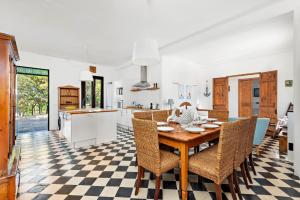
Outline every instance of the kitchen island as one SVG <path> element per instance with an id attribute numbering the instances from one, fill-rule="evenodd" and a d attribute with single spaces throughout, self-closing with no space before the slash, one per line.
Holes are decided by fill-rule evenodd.
<path id="1" fill-rule="evenodd" d="M 95 145 L 116 140 L 117 136 L 117 110 L 109 109 L 79 109 L 77 110 L 63 110 L 59 111 L 59 115 L 61 126 L 60 133 L 70 144 L 74 148 L 86 147 L 90 145 Z"/>

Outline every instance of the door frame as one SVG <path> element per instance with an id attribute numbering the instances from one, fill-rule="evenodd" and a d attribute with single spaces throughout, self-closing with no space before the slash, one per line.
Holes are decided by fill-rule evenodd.
<path id="1" fill-rule="evenodd" d="M 19 74 L 29 75 L 44 76 L 48 77 L 48 104 L 47 108 L 48 120 L 48 132 L 50 129 L 50 73 L 49 69 L 48 69 L 33 67 L 21 66 L 19 65 L 15 67 L 15 71 L 16 75 Z M 48 71 L 48 75 L 39 75 L 27 73 L 23 73 L 17 72 L 17 68 L 19 67 L 31 69 L 37 69 L 44 70 Z M 16 89 L 17 91 L 17 86 Z"/>
<path id="2" fill-rule="evenodd" d="M 277 116 L 278 104 L 277 106 L 278 98 L 278 70 L 272 70 L 270 71 L 257 72 L 249 73 L 245 73 L 241 74 L 231 75 L 220 77 L 213 78 L 213 86 L 211 87 L 214 87 L 214 79 L 223 78 L 227 78 L 240 77 L 254 75 L 258 75 L 259 81 L 261 78 L 261 74 L 263 73 L 272 72 L 276 72 L 277 74 L 277 89 L 276 87 L 277 92 L 276 105 L 276 109 L 275 111 Z M 214 109 L 214 96 L 213 94 L 212 101 L 212 109 Z M 227 105 L 228 111 L 229 109 L 229 100 L 228 98 Z M 228 85 L 228 92 L 230 92 L 230 85 Z M 260 95 L 259 99 L 260 98 L 261 100 L 261 89 L 259 93 Z M 260 116 L 260 111 L 259 109 L 259 115 L 257 116 Z"/>
<path id="3" fill-rule="evenodd" d="M 240 118 L 241 114 L 241 100 L 240 96 L 241 98 L 240 92 L 241 94 L 240 82 L 242 81 L 251 80 L 252 86 L 253 86 L 253 82 L 254 80 L 258 80 L 260 83 L 260 75 L 259 73 L 259 77 L 252 78 L 238 79 L 238 114 Z M 252 114 L 250 115 L 253 115 L 253 87 L 251 89 L 251 108 Z M 259 98 L 260 100 L 260 95 Z"/>
<path id="4" fill-rule="evenodd" d="M 92 97 L 93 95 L 92 102 L 92 107 L 96 107 L 96 93 L 95 95 L 96 87 L 96 80 L 100 80 L 101 82 L 101 97 L 100 108 L 104 108 L 104 77 L 100 76 L 93 76 L 92 92 Z"/>
<path id="5" fill-rule="evenodd" d="M 95 103 L 96 105 L 95 98 L 95 80 L 99 80 L 102 81 L 101 88 L 101 100 L 100 108 L 104 108 L 104 77 L 102 76 L 98 76 L 94 75 L 93 77 L 92 86 L 92 100 L 91 104 L 92 103 L 91 107 L 94 108 L 95 108 Z M 86 85 L 85 81 L 81 81 L 81 108 L 86 107 L 86 100 L 85 102 L 86 96 L 86 91 L 85 89 Z"/>

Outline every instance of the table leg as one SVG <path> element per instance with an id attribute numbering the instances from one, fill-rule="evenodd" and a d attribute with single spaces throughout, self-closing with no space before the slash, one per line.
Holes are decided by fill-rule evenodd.
<path id="1" fill-rule="evenodd" d="M 183 144 L 181 144 L 180 147 L 180 154 L 181 172 L 181 182 L 182 196 L 182 200 L 187 200 L 187 196 L 188 178 L 188 149 L 187 145 Z"/>

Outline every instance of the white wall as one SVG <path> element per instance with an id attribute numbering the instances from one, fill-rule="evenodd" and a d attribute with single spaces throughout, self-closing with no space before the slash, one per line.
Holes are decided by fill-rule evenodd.
<path id="1" fill-rule="evenodd" d="M 117 76 L 116 80 L 123 86 L 123 93 L 124 107 L 131 105 L 134 100 L 137 104 L 142 104 L 146 108 L 150 106 L 150 103 L 157 104 L 155 103 L 160 103 L 161 91 L 162 90 L 153 90 L 145 91 L 133 92 L 129 90 L 131 90 L 133 85 L 141 81 L 140 72 L 140 66 L 130 65 L 131 66 L 123 67 L 117 70 Z M 158 87 L 161 87 L 161 68 L 160 64 L 155 66 L 149 66 L 147 69 L 147 75 L 148 73 L 147 79 L 150 84 L 153 85 L 153 83 L 158 83 Z"/>
<path id="2" fill-rule="evenodd" d="M 207 77 L 210 69 L 202 68 L 197 64 L 187 60 L 181 59 L 177 57 L 162 56 L 161 63 L 160 65 L 148 67 L 148 82 L 151 84 L 157 82 L 161 90 L 147 91 L 135 92 L 131 92 L 130 90 L 134 84 L 140 81 L 140 66 L 132 66 L 124 67 L 118 70 L 118 75 L 117 80 L 123 84 L 121 84 L 124 88 L 124 106 L 130 105 L 134 101 L 137 103 L 144 105 L 148 107 L 151 102 L 155 104 L 159 103 L 161 107 L 165 107 L 168 99 L 170 98 L 174 99 L 176 104 L 178 104 L 182 101 L 191 101 L 195 106 L 199 101 L 200 107 L 207 108 L 207 104 L 211 104 L 208 98 L 203 95 L 205 88 L 206 80 L 209 80 L 209 87 L 211 90 L 211 77 Z M 193 87 L 191 91 L 192 100 L 178 100 L 178 86 L 172 83 L 177 82 L 189 84 L 200 84 L 200 87 Z"/>
<path id="3" fill-rule="evenodd" d="M 182 58 L 178 56 L 162 56 L 162 95 L 161 97 L 163 102 L 167 102 L 167 99 L 171 98 L 177 101 L 176 103 L 177 105 L 182 101 L 191 101 L 192 105 L 196 105 L 202 108 L 211 108 L 211 103 L 210 98 L 205 97 L 203 94 L 205 90 L 206 80 L 208 80 L 209 89 L 211 90 L 211 69 L 206 67 L 202 67 L 198 64 L 189 60 Z M 182 84 L 199 85 L 192 87 L 191 94 L 192 99 L 179 100 L 178 87 L 174 82 L 178 82 Z"/>
<path id="4" fill-rule="evenodd" d="M 93 64 L 58 58 L 41 55 L 29 52 L 20 51 L 20 60 L 16 65 L 39 68 L 49 69 L 50 77 L 50 81 L 49 94 L 50 98 L 49 100 L 50 112 L 49 110 L 50 118 L 50 130 L 54 130 L 58 128 L 57 124 L 58 116 L 58 87 L 66 85 L 72 85 L 80 88 L 80 79 L 79 81 L 80 72 L 84 70 L 88 70 L 89 66 L 92 65 L 97 66 L 97 74 L 95 75 L 103 76 L 105 84 L 104 88 L 106 88 L 106 83 L 114 80 L 115 69 L 110 67 L 101 66 Z"/>
<path id="5" fill-rule="evenodd" d="M 257 75 L 251 75 L 253 76 L 249 76 L 235 77 L 229 78 L 229 82 L 230 90 L 228 96 L 229 101 L 228 99 L 229 107 L 229 117 L 235 117 L 239 116 L 238 103 L 238 98 L 239 100 L 238 94 L 239 88 L 238 83 L 240 79 L 255 78 L 260 77 Z"/>
<path id="6" fill-rule="evenodd" d="M 162 79 L 164 87 L 162 97 L 163 98 L 176 94 L 176 86 L 170 85 L 170 82 L 178 78 L 180 82 L 189 81 L 196 81 L 201 85 L 195 96 L 200 99 L 200 106 L 209 109 L 212 107 L 212 95 L 208 98 L 204 97 L 203 93 L 205 88 L 205 80 L 209 79 L 212 84 L 212 78 L 245 73 L 278 70 L 278 108 L 279 116 L 282 116 L 293 96 L 293 88 L 285 88 L 284 81 L 289 79 L 293 79 L 293 54 L 292 50 L 293 42 L 293 31 L 292 14 L 285 14 L 265 21 L 260 19 L 257 23 L 241 25 L 238 27 L 221 31 L 217 34 L 212 34 L 205 33 L 189 38 L 170 47 L 163 49 L 164 57 L 170 58 L 162 64 L 162 69 L 163 75 Z M 273 13 L 277 8 L 276 9 L 269 12 Z M 218 27 L 214 29 L 218 30 Z"/>
<path id="7" fill-rule="evenodd" d="M 209 80 L 209 89 L 212 90 L 212 78 L 239 74 L 244 73 L 261 72 L 274 70 L 278 70 L 278 116 L 281 117 L 285 114 L 287 108 L 290 102 L 293 102 L 294 88 L 285 88 L 285 80 L 293 80 L 294 76 L 293 69 L 293 52 L 290 51 L 286 52 L 278 53 L 270 55 L 265 55 L 253 57 L 250 56 L 237 59 L 228 60 L 224 60 L 221 62 L 207 65 L 199 62 L 192 61 L 191 55 L 189 60 L 179 54 L 172 56 L 163 56 L 162 61 L 162 100 L 178 97 L 177 86 L 171 82 L 177 81 L 182 82 L 187 82 L 193 84 L 200 84 L 200 87 L 194 88 L 192 95 L 192 104 L 199 104 L 201 108 L 212 109 L 212 94 L 210 97 L 206 97 L 202 94 L 204 93 L 206 80 Z M 229 93 L 229 102 L 237 102 L 237 93 Z M 237 105 L 229 103 L 232 111 L 232 116 L 238 113 Z M 232 91 L 237 91 L 238 85 L 231 82 Z M 197 51 L 190 54 L 194 56 L 196 61 Z"/>
<path id="8" fill-rule="evenodd" d="M 290 102 L 293 102 L 294 88 L 292 87 L 285 87 L 285 80 L 294 80 L 293 65 L 293 52 L 289 51 L 290 52 L 286 52 L 265 56 L 257 57 L 245 59 L 240 59 L 223 62 L 212 65 L 214 68 L 213 77 L 219 77 L 238 74 L 244 73 L 259 72 L 269 71 L 274 70 L 278 70 L 278 100 L 277 98 L 278 116 L 280 117 L 284 116 L 285 113 Z"/>
<path id="9" fill-rule="evenodd" d="M 225 60 L 214 64 L 207 65 L 194 62 L 178 55 L 174 55 L 162 56 L 161 66 L 149 67 L 148 70 L 148 81 L 151 82 L 157 81 L 162 89 L 158 91 L 147 91 L 134 93 L 129 91 L 132 85 L 140 80 L 140 67 L 132 66 L 120 69 L 118 79 L 121 80 L 124 87 L 124 95 L 125 105 L 129 105 L 133 101 L 143 104 L 147 106 L 151 102 L 165 104 L 168 98 L 178 99 L 178 86 L 172 83 L 177 82 L 199 85 L 199 87 L 194 87 L 192 90 L 192 97 L 191 101 L 193 105 L 200 105 L 198 107 L 210 109 L 212 108 L 212 95 L 206 98 L 203 94 L 205 90 L 206 80 L 209 80 L 209 89 L 212 90 L 212 78 L 245 73 L 270 71 L 273 70 L 278 70 L 278 116 L 281 117 L 285 114 L 287 108 L 290 102 L 293 102 L 293 88 L 285 88 L 285 80 L 293 80 L 293 52 L 289 51 L 270 55 L 265 55 L 254 57 L 249 56 L 248 58 L 243 57 L 242 59 Z M 238 111 L 237 104 L 228 103 L 231 111 L 231 116 L 237 115 Z M 237 102 L 237 93 L 229 93 L 229 102 Z M 230 82 L 231 87 L 231 91 L 238 91 L 237 80 L 236 83 Z"/>
<path id="10" fill-rule="evenodd" d="M 300 91 L 300 76 L 299 78 L 300 72 L 300 1 L 296 0 L 293 2 L 295 3 L 294 20 L 294 28 L 295 34 L 294 51 L 295 55 L 294 57 L 295 61 L 294 66 L 294 117 L 293 121 L 295 122 L 294 125 L 293 129 L 295 132 L 293 133 L 294 137 L 294 166 L 295 174 L 299 176 L 300 176 L 300 136 L 299 132 L 300 128 Z"/>

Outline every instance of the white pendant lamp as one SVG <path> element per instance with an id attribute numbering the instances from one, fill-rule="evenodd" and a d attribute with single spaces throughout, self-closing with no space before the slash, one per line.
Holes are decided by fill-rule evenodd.
<path id="1" fill-rule="evenodd" d="M 143 39 L 135 42 L 134 45 L 132 58 L 132 62 L 137 65 L 142 66 L 149 66 L 154 65 L 159 63 L 160 61 L 159 49 L 158 44 L 155 40 L 151 39 Z"/>
<path id="2" fill-rule="evenodd" d="M 81 71 L 80 76 L 80 81 L 93 81 L 93 76 L 91 72 L 89 71 Z"/>

